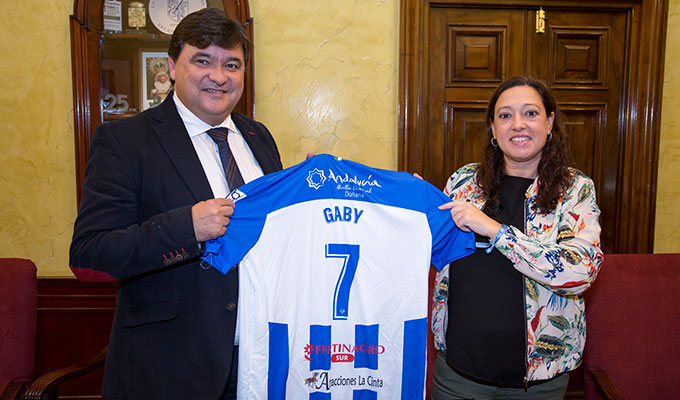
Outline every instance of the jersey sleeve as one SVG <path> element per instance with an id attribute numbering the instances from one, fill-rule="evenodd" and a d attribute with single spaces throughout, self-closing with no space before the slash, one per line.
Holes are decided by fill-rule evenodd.
<path id="1" fill-rule="evenodd" d="M 450 200 L 447 196 L 433 186 L 428 184 L 424 189 L 424 208 L 428 221 L 432 235 L 432 248 L 431 263 L 439 270 L 449 263 L 455 260 L 471 254 L 475 251 L 475 238 L 473 232 L 465 232 L 459 229 L 453 221 L 449 210 L 439 210 L 438 207 Z"/>
<path id="2" fill-rule="evenodd" d="M 202 259 L 225 274 L 245 256 L 258 240 L 262 231 L 268 213 L 271 206 L 270 197 L 266 193 L 283 170 L 279 172 L 259 178 L 233 191 L 228 197 L 235 201 L 234 213 L 231 218 L 225 234 L 220 237 L 206 242 L 206 248 Z"/>
<path id="3" fill-rule="evenodd" d="M 227 196 L 234 201 L 235 207 L 225 234 L 220 237 L 206 242 L 206 249 L 202 258 L 206 262 L 226 274 L 231 268 L 242 260 L 259 239 L 269 213 L 275 210 L 296 202 L 310 200 L 316 193 L 306 197 L 300 190 L 299 182 L 305 182 L 308 175 L 304 167 L 314 161 L 319 162 L 320 157 L 316 156 L 299 164 L 277 172 L 263 176 L 233 191 Z"/>

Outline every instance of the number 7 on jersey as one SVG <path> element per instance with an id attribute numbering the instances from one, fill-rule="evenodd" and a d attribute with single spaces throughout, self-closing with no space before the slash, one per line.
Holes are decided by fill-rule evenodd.
<path id="1" fill-rule="evenodd" d="M 342 244 L 330 243 L 325 245 L 325 258 L 339 258 L 343 259 L 343 264 L 335 289 L 333 303 L 333 320 L 346 320 L 348 316 L 349 294 L 355 275 L 358 264 L 360 253 L 360 246 L 353 244 Z"/>

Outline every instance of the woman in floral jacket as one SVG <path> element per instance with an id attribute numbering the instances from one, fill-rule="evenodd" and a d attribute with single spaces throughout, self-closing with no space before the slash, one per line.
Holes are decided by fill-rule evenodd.
<path id="1" fill-rule="evenodd" d="M 506 398 L 529 399 L 563 399 L 568 382 L 568 372 L 579 366 L 585 341 L 585 320 L 582 293 L 593 283 L 603 258 L 600 246 L 599 208 L 596 203 L 593 181 L 578 171 L 568 167 L 568 145 L 553 95 L 543 82 L 523 75 L 503 82 L 492 95 L 487 112 L 488 142 L 483 163 L 463 166 L 450 177 L 444 192 L 454 200 L 440 207 L 450 209 L 453 219 L 460 229 L 476 232 L 478 250 L 472 255 L 452 263 L 438 274 L 435 289 L 435 306 L 432 323 L 436 347 L 440 350 L 435 366 L 432 400 Z"/>

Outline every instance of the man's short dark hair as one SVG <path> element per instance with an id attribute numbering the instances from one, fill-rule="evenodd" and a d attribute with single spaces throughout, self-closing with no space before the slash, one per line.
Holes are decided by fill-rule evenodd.
<path id="1" fill-rule="evenodd" d="M 200 49 L 204 49 L 213 44 L 225 49 L 231 49 L 241 45 L 244 55 L 244 62 L 247 64 L 249 60 L 249 56 L 252 44 L 243 27 L 240 23 L 227 16 L 224 11 L 214 8 L 207 8 L 191 13 L 182 19 L 175 29 L 171 38 L 168 51 L 168 55 L 176 62 L 185 44 L 189 44 Z"/>

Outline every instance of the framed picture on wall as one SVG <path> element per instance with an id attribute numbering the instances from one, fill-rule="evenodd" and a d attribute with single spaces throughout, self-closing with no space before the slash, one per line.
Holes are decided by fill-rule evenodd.
<path id="1" fill-rule="evenodd" d="M 141 101 L 140 110 L 145 110 L 157 106 L 164 100 L 172 89 L 172 84 L 169 77 L 168 56 L 167 52 L 161 51 L 150 51 L 140 50 L 140 69 L 141 73 L 140 86 L 140 95 Z"/>

